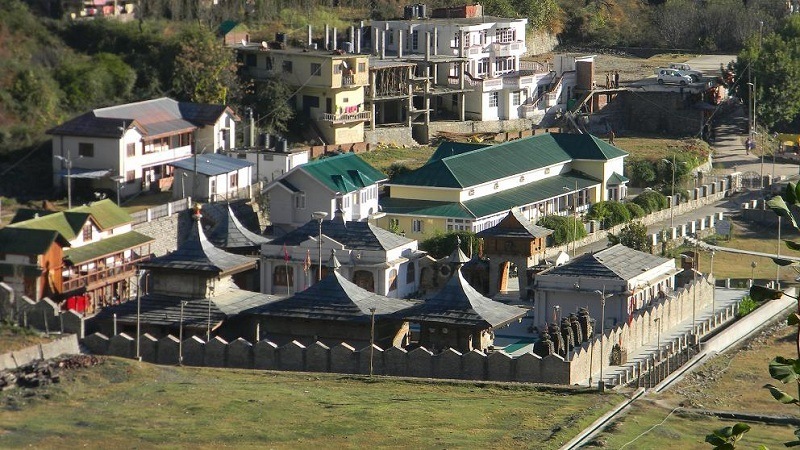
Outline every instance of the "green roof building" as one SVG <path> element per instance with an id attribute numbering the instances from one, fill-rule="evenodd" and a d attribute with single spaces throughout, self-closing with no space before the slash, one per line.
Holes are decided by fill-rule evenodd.
<path id="1" fill-rule="evenodd" d="M 464 230 L 478 232 L 496 225 L 513 207 L 519 207 L 522 215 L 533 222 L 548 214 L 570 214 L 575 203 L 577 212 L 586 211 L 591 203 L 606 200 L 618 200 L 626 196 L 627 180 L 622 174 L 626 152 L 592 135 L 582 134 L 548 133 L 494 145 L 443 143 L 426 164 L 418 169 L 396 177 L 388 182 L 389 196 L 381 200 L 380 204 L 386 216 L 378 221 L 380 226 L 404 232 L 407 236 L 421 240 L 440 232 Z"/>

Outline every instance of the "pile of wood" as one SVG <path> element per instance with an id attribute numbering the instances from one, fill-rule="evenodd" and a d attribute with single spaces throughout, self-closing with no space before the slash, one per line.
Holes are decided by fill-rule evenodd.
<path id="1" fill-rule="evenodd" d="M 497 133 L 486 132 L 472 133 L 461 133 L 442 131 L 437 132 L 437 138 L 449 141 L 467 143 L 476 143 L 492 141 L 497 137 Z"/>
<path id="2" fill-rule="evenodd" d="M 0 391 L 10 389 L 15 387 L 34 388 L 51 384 L 59 383 L 61 378 L 60 372 L 63 370 L 68 370 L 91 367 L 99 364 L 103 362 L 102 358 L 91 355 L 73 355 L 45 361 L 40 361 L 21 367 L 17 369 L 0 372 Z"/>

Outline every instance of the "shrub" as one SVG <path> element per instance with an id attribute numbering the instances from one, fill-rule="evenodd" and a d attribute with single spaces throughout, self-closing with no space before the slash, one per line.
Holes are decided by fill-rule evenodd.
<path id="1" fill-rule="evenodd" d="M 636 219 L 644 217 L 646 214 L 643 208 L 637 204 L 628 201 L 625 205 L 631 215 L 632 219 Z"/>
<path id="2" fill-rule="evenodd" d="M 647 161 L 630 161 L 625 171 L 630 178 L 632 186 L 645 186 L 656 180 L 656 173 L 651 162 Z"/>
<path id="3" fill-rule="evenodd" d="M 651 244 L 648 238 L 646 226 L 641 222 L 632 222 L 628 224 L 616 235 L 609 233 L 608 238 L 610 245 L 620 244 L 633 249 L 644 252 L 651 252 Z"/>
<path id="4" fill-rule="evenodd" d="M 615 201 L 603 201 L 592 205 L 587 215 L 587 218 L 600 221 L 606 228 L 630 221 L 631 219 L 631 214 L 627 207 L 623 203 Z"/>
<path id="5" fill-rule="evenodd" d="M 644 192 L 633 199 L 632 202 L 639 205 L 647 214 L 663 209 L 667 207 L 667 199 L 664 195 L 656 191 L 650 190 Z"/>
<path id="6" fill-rule="evenodd" d="M 563 216 L 548 215 L 538 221 L 537 225 L 550 229 L 554 231 L 551 237 L 553 245 L 561 245 L 585 237 L 587 234 L 582 221 L 571 216 L 567 217 Z"/>
<path id="7" fill-rule="evenodd" d="M 752 299 L 749 295 L 745 295 L 742 299 L 739 305 L 739 309 L 737 315 L 740 318 L 748 314 L 754 310 L 759 306 L 759 303 Z"/>
<path id="8" fill-rule="evenodd" d="M 420 250 L 426 251 L 433 257 L 437 259 L 449 256 L 455 250 L 457 242 L 457 237 L 461 237 L 461 248 L 468 257 L 471 254 L 477 254 L 479 247 L 479 243 L 473 232 L 469 231 L 457 231 L 440 234 L 437 234 L 419 244 Z M 469 251 L 470 242 L 472 245 L 472 252 Z"/>

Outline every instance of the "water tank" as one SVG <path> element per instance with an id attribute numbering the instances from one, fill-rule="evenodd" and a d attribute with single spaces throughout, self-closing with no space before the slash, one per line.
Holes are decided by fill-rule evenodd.
<path id="1" fill-rule="evenodd" d="M 284 152 L 284 153 L 288 152 L 288 142 L 286 138 L 280 138 L 278 142 L 277 149 L 277 151 Z"/>
<path id="2" fill-rule="evenodd" d="M 418 4 L 418 17 L 421 18 L 426 18 L 427 16 L 427 8 L 426 4 L 420 4 L 422 3 Z"/>
<path id="3" fill-rule="evenodd" d="M 351 42 L 343 42 L 342 45 L 342 49 L 347 53 L 354 53 L 354 44 Z"/>
<path id="4" fill-rule="evenodd" d="M 286 34 L 284 33 L 276 33 L 275 38 L 276 41 L 280 43 L 286 43 Z"/>
<path id="5" fill-rule="evenodd" d="M 414 18 L 414 13 L 413 6 L 411 5 L 408 5 L 404 6 L 404 13 L 403 17 L 405 20 L 409 20 Z"/>

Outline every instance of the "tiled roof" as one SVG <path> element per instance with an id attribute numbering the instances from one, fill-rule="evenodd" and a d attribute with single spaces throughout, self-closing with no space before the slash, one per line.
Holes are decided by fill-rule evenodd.
<path id="1" fill-rule="evenodd" d="M 77 207 L 68 211 L 68 213 L 88 213 L 94 218 L 98 226 L 101 230 L 105 230 L 117 227 L 126 224 L 131 223 L 133 219 L 125 210 L 121 208 L 109 199 L 104 199 L 90 204 Z"/>
<path id="2" fill-rule="evenodd" d="M 79 206 L 66 211 L 53 212 L 49 211 L 21 210 L 14 218 L 9 226 L 19 228 L 54 230 L 58 232 L 68 240 L 74 239 L 90 216 L 101 230 L 108 230 L 132 222 L 131 216 L 109 199 L 105 199 L 85 205 Z"/>
<path id="3" fill-rule="evenodd" d="M 598 278 L 604 278 L 618 280 L 629 280 L 647 270 L 668 262 L 669 258 L 664 258 L 629 248 L 621 244 L 617 244 L 601 251 L 591 254 L 586 254 L 579 256 L 566 264 L 552 268 L 542 273 L 542 275 L 554 275 L 571 277 Z"/>
<path id="4" fill-rule="evenodd" d="M 45 253 L 55 241 L 60 240 L 63 246 L 68 246 L 69 244 L 57 231 L 42 229 L 29 229 L 10 227 L 0 228 L 0 253 L 23 255 L 40 255 Z"/>
<path id="5" fill-rule="evenodd" d="M 515 306 L 507 305 L 487 298 L 474 289 L 463 277 L 459 269 L 436 295 L 419 305 L 397 314 L 403 318 L 414 322 L 448 324 L 483 329 L 502 326 L 526 314 L 528 310 Z"/>
<path id="6" fill-rule="evenodd" d="M 626 155 L 624 151 L 616 148 L 593 136 L 585 134 L 543 134 L 515 140 L 469 151 L 462 148 L 463 152 L 431 161 L 420 168 L 406 174 L 400 175 L 391 180 L 391 184 L 453 188 L 461 189 L 485 183 L 576 159 L 593 159 L 604 160 Z"/>
<path id="7" fill-rule="evenodd" d="M 349 222 L 343 223 L 335 218 L 322 221 L 322 234 L 342 244 L 347 248 L 353 250 L 377 250 L 388 251 L 413 241 L 366 222 Z M 271 241 L 270 245 L 284 246 L 296 246 L 319 234 L 319 226 L 317 220 L 311 220 L 302 226 L 282 236 Z"/>
<path id="8" fill-rule="evenodd" d="M 478 237 L 497 237 L 520 238 L 538 238 L 545 237 L 553 233 L 553 230 L 536 225 L 522 215 L 518 208 L 512 208 L 509 212 L 507 216 L 496 225 L 476 233 Z"/>
<path id="9" fill-rule="evenodd" d="M 146 269 L 155 268 L 192 271 L 209 272 L 219 275 L 237 273 L 255 267 L 256 259 L 227 252 L 214 246 L 207 238 L 196 220 L 194 220 L 186 239 L 179 244 L 177 250 L 160 257 L 154 258 L 139 265 Z"/>
<path id="10" fill-rule="evenodd" d="M 233 158 L 225 155 L 213 153 L 197 155 L 170 163 L 174 167 L 193 172 L 195 171 L 201 174 L 209 176 L 215 176 L 230 173 L 246 167 L 253 166 L 253 163 L 243 159 Z"/>
<path id="11" fill-rule="evenodd" d="M 68 260 L 73 264 L 78 264 L 112 254 L 155 241 L 155 239 L 135 231 L 131 231 L 126 233 L 109 237 L 97 242 L 79 247 L 68 249 L 64 251 L 64 258 Z"/>
<path id="12" fill-rule="evenodd" d="M 410 307 L 418 303 L 411 301 L 386 297 L 363 289 L 348 280 L 336 271 L 332 272 L 322 280 L 303 291 L 284 299 L 248 310 L 245 314 L 261 315 L 275 317 L 338 321 L 367 322 L 371 320 L 370 308 L 375 308 L 375 316 L 389 315 Z"/>
<path id="13" fill-rule="evenodd" d="M 222 214 L 216 216 L 216 223 L 209 232 L 208 239 L 216 246 L 224 249 L 245 248 L 251 248 L 260 249 L 261 244 L 269 242 L 269 239 L 253 232 L 244 227 L 235 215 L 229 205 L 222 205 L 224 209 Z M 204 212 L 207 217 L 209 214 L 209 209 L 205 207 Z"/>
<path id="14" fill-rule="evenodd" d="M 48 134 L 61 135 L 92 136 L 118 138 L 122 136 L 124 127 L 136 126 L 145 136 L 152 137 L 196 129 L 197 127 L 214 124 L 228 107 L 221 105 L 212 105 L 181 102 L 166 97 L 151 100 L 97 109 L 77 117 L 48 130 Z"/>
<path id="15" fill-rule="evenodd" d="M 295 169 L 304 171 L 325 185 L 328 189 L 342 193 L 348 193 L 387 179 L 385 175 L 364 161 L 354 153 L 345 153 L 345 154 L 324 158 L 304 164 Z"/>
<path id="16" fill-rule="evenodd" d="M 578 189 L 582 189 L 600 184 L 597 180 L 577 172 L 568 172 L 521 186 L 463 202 L 440 202 L 421 200 L 391 198 L 384 198 L 379 201 L 383 211 L 390 214 L 460 218 L 480 218 L 506 211 L 518 206 L 526 205 L 562 195 L 564 185 L 573 188 L 577 181 Z"/>

